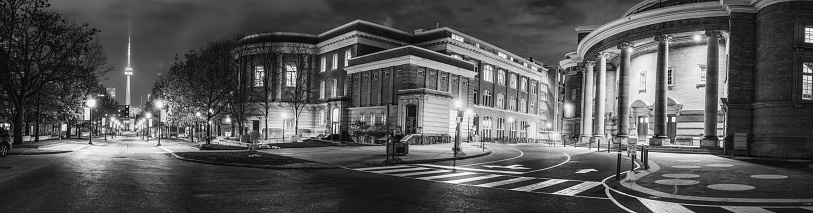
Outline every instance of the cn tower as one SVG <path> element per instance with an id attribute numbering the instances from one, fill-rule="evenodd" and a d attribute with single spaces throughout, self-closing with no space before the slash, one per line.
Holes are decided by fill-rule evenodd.
<path id="1" fill-rule="evenodd" d="M 130 48 L 130 38 L 128 38 L 128 55 L 127 53 L 128 59 L 128 63 L 126 68 L 125 69 L 126 81 L 127 79 L 126 86 L 126 95 L 125 104 L 128 108 L 131 104 L 130 80 L 132 73 L 133 75 L 133 70 L 130 64 L 130 55 L 131 57 Z M 130 130 L 130 126 L 132 121 L 132 118 L 125 123 L 125 128 L 126 130 Z"/>

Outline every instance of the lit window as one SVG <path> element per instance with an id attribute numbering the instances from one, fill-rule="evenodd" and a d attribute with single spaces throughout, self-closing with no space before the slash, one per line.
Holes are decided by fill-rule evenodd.
<path id="1" fill-rule="evenodd" d="M 264 84 L 264 79 L 265 75 L 264 68 L 261 66 L 256 66 L 255 69 L 254 82 L 255 82 L 254 86 L 257 87 L 262 87 Z"/>
<path id="2" fill-rule="evenodd" d="M 482 104 L 488 106 L 493 106 L 493 102 L 492 95 L 491 91 L 485 90 L 484 89 L 483 96 Z"/>
<path id="3" fill-rule="evenodd" d="M 483 76 L 483 80 L 489 82 L 493 82 L 493 70 L 492 66 L 488 65 L 485 65 L 484 68 Z"/>
<path id="4" fill-rule="evenodd" d="M 498 93 L 496 99 L 496 107 L 501 109 L 505 108 L 504 101 L 504 97 L 502 93 Z"/>
<path id="5" fill-rule="evenodd" d="M 332 88 L 331 97 L 337 97 L 338 83 L 338 81 L 335 77 L 333 80 Z"/>
<path id="6" fill-rule="evenodd" d="M 497 55 L 503 58 L 506 58 L 507 60 L 508 56 L 507 55 L 501 52 L 496 52 L 499 54 Z"/>
<path id="7" fill-rule="evenodd" d="M 363 114 L 361 114 L 361 116 L 359 120 L 360 121 L 365 122 L 365 115 Z"/>
<path id="8" fill-rule="evenodd" d="M 497 78 L 498 84 L 506 85 L 505 84 L 505 71 L 503 70 L 499 70 Z"/>
<path id="9" fill-rule="evenodd" d="M 459 55 L 454 54 L 452 55 L 451 56 L 451 57 L 459 60 L 463 60 L 463 58 Z"/>
<path id="10" fill-rule="evenodd" d="M 352 53 L 350 49 L 346 50 L 345 54 L 344 65 L 346 68 L 349 64 L 349 59 L 353 58 L 352 57 Z"/>
<path id="11" fill-rule="evenodd" d="M 327 123 L 326 116 L 326 112 L 325 110 L 321 110 L 319 114 L 319 122 L 321 126 L 325 126 Z"/>
<path id="12" fill-rule="evenodd" d="M 701 65 L 703 64 L 699 65 L 700 69 L 700 81 L 701 83 L 705 83 L 706 81 L 706 65 Z"/>
<path id="13" fill-rule="evenodd" d="M 295 87 L 297 83 L 297 68 L 296 66 L 291 64 L 287 64 L 286 67 L 286 86 L 291 87 Z"/>
<path id="14" fill-rule="evenodd" d="M 518 88 L 517 87 L 517 76 L 515 74 L 511 74 L 510 77 L 510 87 L 514 89 Z"/>
<path id="15" fill-rule="evenodd" d="M 646 90 L 646 71 L 642 71 L 644 72 L 640 72 L 639 92 L 645 92 Z"/>
<path id="16" fill-rule="evenodd" d="M 492 122 L 492 118 L 488 116 L 486 116 L 483 118 L 482 127 L 482 137 L 487 138 L 491 138 L 491 134 L 493 127 Z"/>
<path id="17" fill-rule="evenodd" d="M 805 100 L 813 100 L 813 62 L 808 62 L 810 63 L 804 63 L 803 66 L 802 87 L 802 99 Z"/>
<path id="18" fill-rule="evenodd" d="M 509 110 L 516 110 L 517 108 L 517 106 L 516 97 L 512 96 L 510 96 L 509 99 Z"/>
<path id="19" fill-rule="evenodd" d="M 535 85 L 537 85 L 535 81 L 534 83 L 532 80 L 530 87 L 530 93 L 532 94 L 536 94 L 536 90 L 537 86 Z"/>
<path id="20" fill-rule="evenodd" d="M 805 43 L 813 43 L 813 27 L 805 27 L 805 33 L 804 37 L 805 39 Z"/>
<path id="21" fill-rule="evenodd" d="M 527 79 L 525 78 L 521 78 L 520 87 L 521 87 L 521 91 L 527 91 Z"/>
<path id="22" fill-rule="evenodd" d="M 519 103 L 519 107 L 521 112 L 527 112 L 527 103 L 525 99 L 520 99 Z"/>
<path id="23" fill-rule="evenodd" d="M 498 118 L 497 131 L 497 138 L 501 138 L 504 137 L 505 127 L 505 119 L 503 118 Z"/>
<path id="24" fill-rule="evenodd" d="M 333 54 L 332 63 L 331 69 L 334 70 L 336 70 L 338 67 L 338 54 Z"/>
<path id="25" fill-rule="evenodd" d="M 454 34 L 452 34 L 451 37 L 453 40 L 456 40 L 460 42 L 464 42 L 464 38 L 461 36 Z"/>
<path id="26" fill-rule="evenodd" d="M 387 121 L 387 119 L 384 113 L 381 113 L 381 123 L 386 123 Z"/>
<path id="27" fill-rule="evenodd" d="M 325 72 L 327 67 L 326 57 L 322 56 L 324 57 L 321 57 L 321 72 Z"/>
<path id="28" fill-rule="evenodd" d="M 320 84 L 320 88 L 319 93 L 320 99 L 324 99 L 325 97 L 325 81 L 321 81 Z"/>

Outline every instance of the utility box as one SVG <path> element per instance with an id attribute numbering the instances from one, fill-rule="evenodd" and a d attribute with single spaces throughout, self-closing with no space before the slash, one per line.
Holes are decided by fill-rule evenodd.
<path id="1" fill-rule="evenodd" d="M 387 146 L 387 154 L 396 155 L 404 155 L 408 154 L 408 150 L 409 144 L 407 143 L 388 143 Z"/>
<path id="2" fill-rule="evenodd" d="M 747 133 L 734 133 L 734 150 L 747 150 Z"/>

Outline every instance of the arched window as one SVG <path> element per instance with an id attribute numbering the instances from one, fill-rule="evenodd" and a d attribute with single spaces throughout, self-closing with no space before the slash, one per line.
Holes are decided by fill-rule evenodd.
<path id="1" fill-rule="evenodd" d="M 500 69 L 498 72 L 497 81 L 498 84 L 505 85 L 505 71 Z"/>
<path id="2" fill-rule="evenodd" d="M 527 91 L 527 79 L 525 78 L 521 78 L 520 87 L 522 92 L 523 91 Z"/>
<path id="3" fill-rule="evenodd" d="M 502 93 L 498 93 L 496 98 L 496 102 L 497 108 L 503 109 L 505 108 L 504 97 Z"/>
<path id="4" fill-rule="evenodd" d="M 524 113 L 527 113 L 527 103 L 525 99 L 523 98 L 521 99 L 520 99 L 519 103 L 520 111 Z"/>
<path id="5" fill-rule="evenodd" d="M 511 110 L 515 110 L 513 111 L 517 110 L 517 108 L 516 97 L 512 96 L 510 96 L 509 99 L 509 109 Z"/>
<path id="6" fill-rule="evenodd" d="M 493 67 L 490 65 L 484 65 L 484 70 L 482 78 L 485 81 L 489 82 L 493 82 Z"/>
<path id="7" fill-rule="evenodd" d="M 483 96 L 482 104 L 486 106 L 493 106 L 493 99 L 491 91 L 485 90 L 484 89 Z"/>
<path id="8" fill-rule="evenodd" d="M 517 76 L 514 74 L 510 74 L 510 80 L 509 84 L 510 88 L 516 89 L 517 87 Z"/>

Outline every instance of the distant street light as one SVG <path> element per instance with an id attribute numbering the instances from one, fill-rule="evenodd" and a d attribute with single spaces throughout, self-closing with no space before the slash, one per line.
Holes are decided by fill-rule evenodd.
<path id="1" fill-rule="evenodd" d="M 92 112 L 93 108 L 95 108 L 97 103 L 95 99 L 91 98 L 86 101 L 86 106 L 90 108 L 89 112 L 90 124 L 89 138 L 89 142 L 88 144 L 92 145 L 92 139 L 93 127 L 92 116 Z"/>

